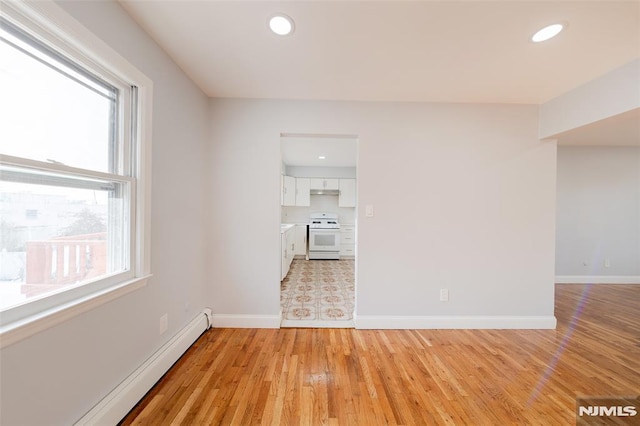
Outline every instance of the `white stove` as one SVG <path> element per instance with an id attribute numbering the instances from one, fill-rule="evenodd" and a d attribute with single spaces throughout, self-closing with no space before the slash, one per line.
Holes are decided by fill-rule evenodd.
<path id="1" fill-rule="evenodd" d="M 331 213 L 314 213 L 310 215 L 309 234 L 309 259 L 340 259 L 340 225 L 338 221 L 338 215 Z"/>
<path id="2" fill-rule="evenodd" d="M 309 225 L 311 229 L 340 229 L 340 225 L 338 221 L 338 215 L 329 213 L 315 213 L 310 215 L 310 225 Z"/>

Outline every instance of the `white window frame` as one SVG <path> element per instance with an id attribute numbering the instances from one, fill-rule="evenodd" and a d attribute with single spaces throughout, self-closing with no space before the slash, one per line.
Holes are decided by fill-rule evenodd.
<path id="1" fill-rule="evenodd" d="M 4 155 L 0 159 L 3 164 L 66 174 L 81 178 L 107 178 L 125 184 L 131 193 L 129 267 L 126 272 L 114 274 L 92 282 L 48 295 L 6 310 L 0 313 L 0 348 L 7 346 L 142 287 L 146 285 L 151 275 L 150 247 L 151 121 L 153 82 L 119 54 L 74 19 L 52 1 L 22 2 L 0 0 L 0 13 L 3 18 L 45 44 L 53 48 L 67 58 L 110 82 L 126 82 L 125 93 L 133 92 L 136 96 L 135 114 L 128 117 L 121 116 L 122 121 L 131 119 L 134 123 L 130 146 L 136 155 L 125 154 L 122 158 L 133 158 L 132 170 L 134 176 L 119 176 L 116 180 L 112 174 L 103 174 L 58 164 L 52 164 Z"/>

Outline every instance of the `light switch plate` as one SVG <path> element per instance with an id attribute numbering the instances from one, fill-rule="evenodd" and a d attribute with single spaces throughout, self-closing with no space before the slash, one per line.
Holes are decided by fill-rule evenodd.
<path id="1" fill-rule="evenodd" d="M 373 205 L 366 205 L 365 210 L 365 216 L 368 217 L 374 217 L 374 209 Z"/>

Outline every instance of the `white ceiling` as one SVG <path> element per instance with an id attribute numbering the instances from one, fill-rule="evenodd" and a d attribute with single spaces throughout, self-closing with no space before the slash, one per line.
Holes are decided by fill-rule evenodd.
<path id="1" fill-rule="evenodd" d="M 357 159 L 357 139 L 353 137 L 309 136 L 289 136 L 281 138 L 281 145 L 282 161 L 288 166 L 329 167 L 356 167 Z M 324 156 L 324 159 L 320 159 L 319 156 Z"/>
<path id="2" fill-rule="evenodd" d="M 640 1 L 513 0 L 367 1 L 321 1 L 119 0 L 123 7 L 157 42 L 207 95 L 214 97 L 328 100 L 454 102 L 540 104 L 640 57 Z M 637 115 L 610 120 L 561 136 L 559 144 L 640 144 L 636 126 Z M 278 11 L 294 18 L 296 29 L 292 35 L 284 37 L 274 35 L 267 29 L 267 18 Z M 568 28 L 553 40 L 537 44 L 529 41 L 531 35 L 542 26 L 560 21 L 567 23 Z"/>
<path id="3" fill-rule="evenodd" d="M 211 97 L 385 101 L 471 102 L 483 103 L 542 103 L 640 56 L 640 2 L 594 1 L 456 1 L 255 1 L 121 0 L 123 7 L 166 51 L 191 78 Z M 265 21 L 275 12 L 284 12 L 295 20 L 296 31 L 285 38 L 271 34 Z M 538 28 L 559 21 L 568 22 L 568 29 L 550 41 L 536 45 L 528 40 Z"/>

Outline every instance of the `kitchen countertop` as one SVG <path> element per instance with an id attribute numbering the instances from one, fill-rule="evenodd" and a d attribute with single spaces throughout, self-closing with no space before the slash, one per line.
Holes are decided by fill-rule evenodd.
<path id="1" fill-rule="evenodd" d="M 294 224 L 281 224 L 281 233 L 285 233 L 287 231 L 291 229 L 296 225 Z"/>

